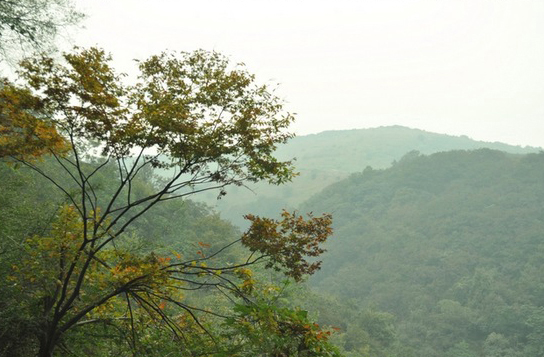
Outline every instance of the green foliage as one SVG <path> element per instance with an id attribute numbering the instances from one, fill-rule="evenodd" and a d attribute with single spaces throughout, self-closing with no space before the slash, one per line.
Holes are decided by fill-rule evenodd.
<path id="1" fill-rule="evenodd" d="M 283 111 L 281 101 L 262 86 L 255 86 L 254 77 L 239 66 L 231 69 L 225 57 L 204 51 L 176 54 L 162 54 L 140 63 L 140 75 L 134 85 L 126 85 L 109 65 L 110 58 L 101 50 L 93 48 L 63 55 L 63 62 L 43 55 L 22 62 L 21 86 L 6 82 L 0 89 L 1 130 L 0 157 L 9 165 L 19 164 L 35 173 L 57 191 L 47 200 L 58 209 L 38 234 L 26 235 L 17 226 L 6 229 L 6 233 L 21 238 L 3 246 L 18 251 L 10 255 L 10 266 L 2 265 L 3 280 L 9 283 L 5 306 L 17 305 L 21 317 L 9 314 L 8 319 L 21 322 L 21 330 L 33 337 L 28 348 L 41 357 L 72 353 L 75 348 L 87 351 L 96 341 L 99 347 L 87 355 L 140 353 L 160 355 L 177 344 L 180 355 L 215 354 L 223 341 L 215 326 L 233 313 L 229 305 L 242 302 L 249 307 L 258 304 L 252 297 L 256 282 L 249 267 L 270 259 L 298 279 L 315 270 L 315 263 L 305 264 L 304 255 L 316 256 L 322 251 L 316 246 L 330 234 L 330 218 L 304 220 L 293 216 L 289 231 L 279 230 L 280 234 L 259 230 L 260 238 L 272 246 L 298 236 L 309 237 L 304 246 L 287 244 L 287 251 L 275 252 L 260 245 L 254 254 L 241 249 L 225 254 L 238 241 L 225 242 L 234 232 L 231 226 L 210 215 L 207 209 L 190 203 L 187 211 L 182 206 L 185 197 L 216 188 L 222 195 L 227 186 L 262 180 L 277 184 L 285 182 L 293 176 L 290 162 L 278 161 L 273 155 L 276 146 L 292 136 L 284 131 L 294 117 Z M 167 235 L 153 220 L 162 214 L 162 224 L 168 224 L 186 214 L 195 221 L 174 223 Z M 160 178 L 154 175 L 152 168 L 174 169 L 172 176 Z M 3 350 L 20 352 L 19 345 L 9 341 Z M 292 254 L 296 259 L 282 259 L 280 254 Z M 248 245 L 258 237 L 249 233 Z M 162 350 L 160 346 L 169 338 L 171 342 Z M 320 343 L 314 345 L 317 357 Z M 172 234 L 187 234 L 186 239 Z M 84 339 L 85 333 L 96 338 Z M 97 334 L 101 327 L 107 334 Z"/>
<path id="2" fill-rule="evenodd" d="M 476 357 L 478 356 L 465 341 L 460 341 L 462 342 L 457 343 L 446 352 L 446 356 L 449 357 Z"/>
<path id="3" fill-rule="evenodd" d="M 130 227 L 130 236 L 117 242 L 115 249 L 101 251 L 85 276 L 84 292 L 71 309 L 72 316 L 113 287 L 122 288 L 132 281 L 139 281 L 138 296 L 148 291 L 163 298 L 147 300 L 170 315 L 184 337 L 182 341 L 172 340 L 158 314 L 152 319 L 146 316 L 145 305 L 139 306 L 138 298 L 130 299 L 133 318 L 132 324 L 127 306 L 128 296 L 120 294 L 86 314 L 76 327 L 63 335 L 61 348 L 57 353 L 63 355 L 69 351 L 83 351 L 90 356 L 113 354 L 123 356 L 138 352 L 152 357 L 175 352 L 185 356 L 200 352 L 220 354 L 229 346 L 230 337 L 224 336 L 227 326 L 217 329 L 222 320 L 206 312 L 194 311 L 202 328 L 189 313 L 180 314 L 173 300 L 177 293 L 164 291 L 161 286 L 175 287 L 172 283 L 164 284 L 165 274 L 159 267 L 168 264 L 173 267 L 185 267 L 199 272 L 192 280 L 202 278 L 209 286 L 193 291 L 194 287 L 187 286 L 187 291 L 175 299 L 187 306 L 199 306 L 204 310 L 235 318 L 230 301 L 211 284 L 211 276 L 205 272 L 207 266 L 220 265 L 226 267 L 220 275 L 224 281 L 238 282 L 238 292 L 251 295 L 256 283 L 265 277 L 257 278 L 250 269 L 232 267 L 247 255 L 247 251 L 235 246 L 222 250 L 239 237 L 239 231 L 202 205 L 188 201 L 170 200 L 152 210 L 142 219 Z M 81 233 L 81 223 L 73 207 L 67 205 L 57 213 L 52 225 L 48 223 L 34 235 L 29 236 L 24 217 L 17 215 L 21 209 L 27 209 L 38 219 L 55 205 L 56 194 L 42 197 L 30 189 L 41 181 L 32 171 L 24 168 L 14 170 L 3 164 L 5 180 L 0 184 L 15 197 L 27 197 L 21 202 L 4 195 L 13 204 L 1 206 L 0 210 L 3 216 L 12 217 L 6 226 L 12 237 L 21 238 L 20 245 L 5 243 L 0 276 L 4 282 L 0 302 L 3 308 L 0 334 L 3 338 L 0 347 L 6 354 L 11 356 L 36 354 L 35 335 L 38 331 L 36 316 L 41 315 L 43 299 L 50 299 L 59 287 L 58 274 L 67 274 L 58 261 L 69 261 L 77 252 L 78 237 Z M 106 170 L 101 177 L 95 177 L 93 184 L 102 189 L 95 192 L 100 196 L 109 194 L 108 182 L 113 181 L 116 172 Z M 132 184 L 139 196 L 153 188 L 153 175 L 146 175 Z M 251 351 L 254 340 L 238 331 L 237 335 L 244 347 L 238 346 L 239 350 Z M 253 309 L 260 303 L 244 299 L 246 307 Z M 294 344 L 294 338 L 282 336 L 281 343 Z M 269 325 L 253 320 L 257 325 L 255 332 Z M 290 316 L 292 310 L 283 306 L 279 311 Z M 47 160 L 40 164 L 44 170 L 51 164 Z M 207 333 L 215 336 L 213 342 Z M 295 328 L 296 320 L 289 323 Z M 180 351 L 179 343 L 186 347 Z M 151 277 L 156 273 L 163 277 Z M 261 345 L 260 351 L 267 352 Z"/>
<path id="4" fill-rule="evenodd" d="M 349 357 L 372 356 L 380 357 L 400 355 L 405 356 L 411 356 L 407 351 L 406 346 L 400 346 L 395 331 L 395 320 L 393 315 L 379 311 L 372 307 L 363 306 L 353 299 L 347 299 L 338 294 L 334 295 L 312 289 L 307 284 L 291 286 L 286 289 L 284 294 L 292 306 L 302 306 L 305 310 L 310 311 L 318 323 L 322 326 L 329 326 L 333 332 L 329 341 L 340 350 L 342 354 Z M 404 349 L 404 353 L 399 352 Z"/>
<path id="5" fill-rule="evenodd" d="M 335 239 L 326 245 L 327 251 L 322 270 L 309 282 L 316 288 L 343 299 L 353 299 L 362 307 L 371 306 L 394 315 L 399 345 L 410 349 L 418 356 L 471 355 L 542 355 L 541 306 L 544 291 L 542 287 L 544 214 L 543 207 L 544 154 L 514 155 L 483 149 L 475 151 L 444 152 L 428 156 L 412 153 L 387 170 L 367 170 L 329 187 L 306 203 L 301 209 L 317 212 L 332 211 L 335 215 Z M 390 353 L 399 354 L 400 349 L 392 345 Z"/>
<path id="6" fill-rule="evenodd" d="M 309 319 L 307 311 L 297 308 L 293 309 L 286 307 L 278 306 L 276 301 L 281 295 L 281 290 L 272 286 L 268 286 L 260 291 L 253 292 L 256 297 L 256 303 L 250 305 L 244 304 L 238 304 L 233 310 L 238 314 L 226 320 L 225 327 L 229 340 L 233 341 L 222 356 L 264 356 L 277 357 L 281 356 L 304 357 L 317 356 L 340 357 L 338 350 L 328 341 L 333 331 L 329 329 L 324 329 Z"/>

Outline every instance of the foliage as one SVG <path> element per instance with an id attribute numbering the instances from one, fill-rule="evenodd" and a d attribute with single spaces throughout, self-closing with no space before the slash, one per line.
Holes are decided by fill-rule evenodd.
<path id="1" fill-rule="evenodd" d="M 395 316 L 395 325 L 399 344 L 390 345 L 390 354 L 404 355 L 410 349 L 416 356 L 483 355 L 540 356 L 542 349 L 541 319 L 543 251 L 542 231 L 544 227 L 542 207 L 544 171 L 544 154 L 514 155 L 490 150 L 444 152 L 428 156 L 412 153 L 387 170 L 368 169 L 329 187 L 301 208 L 335 212 L 335 239 L 325 246 L 328 251 L 322 270 L 309 282 L 316 288 L 340 299 L 354 299 L 361 309 L 370 306 Z"/>
<path id="2" fill-rule="evenodd" d="M 23 167 L 16 170 L 0 164 L 2 179 L 0 183 L 1 250 L 0 255 L 0 293 L 0 349 L 2 355 L 25 356 L 36 354 L 36 316 L 40 309 L 38 295 L 44 295 L 44 289 L 56 286 L 48 283 L 42 272 L 47 272 L 49 277 L 56 269 L 55 251 L 36 250 L 37 247 L 48 248 L 58 243 L 51 235 L 51 216 L 58 221 L 58 196 L 53 187 L 48 187 L 34 172 Z M 126 265 L 132 256 L 135 262 L 150 259 L 153 252 L 155 256 L 175 259 L 182 255 L 187 259 L 200 259 L 199 251 L 217 250 L 235 240 L 239 234 L 231 225 L 221 220 L 204 206 L 187 201 L 170 200 L 148 212 L 144 220 L 136 221 L 125 240 L 116 242 L 117 252 L 107 252 L 107 256 L 125 264 L 123 273 L 119 265 L 120 277 L 126 277 L 130 271 Z M 165 353 L 167 344 L 171 350 L 179 350 L 179 343 L 173 343 L 162 328 L 156 329 L 154 323 L 134 304 L 133 314 L 136 319 L 136 326 L 138 343 L 133 347 L 125 300 L 112 299 L 109 307 L 101 310 L 99 316 L 90 313 L 85 323 L 81 324 L 64 336 L 61 350 L 82 351 L 86 354 L 100 356 L 110 353 L 120 355 L 132 355 L 131 349 L 135 349 L 144 354 L 161 356 Z M 108 269 L 93 266 L 93 279 L 86 282 L 85 297 L 96 296 L 98 290 L 104 290 L 104 285 L 119 283 Z M 243 257 L 242 250 L 232 247 L 213 260 L 217 264 L 232 264 Z M 203 304 L 203 296 L 210 301 L 221 299 L 208 289 L 198 296 L 194 296 L 194 291 L 182 297 L 184 302 L 191 305 Z M 102 187 L 97 193 L 103 195 L 111 181 L 115 182 L 115 170 L 104 171 L 99 181 L 94 181 L 95 187 Z M 149 189 L 152 184 L 151 175 L 134 181 L 134 188 Z M 55 166 L 47 159 L 39 164 L 44 170 Z M 210 248 L 203 248 L 198 244 L 203 240 Z M 196 336 L 203 334 L 197 326 L 194 330 Z M 80 307 L 85 299 L 75 301 Z"/>
<path id="3" fill-rule="evenodd" d="M 288 295 L 292 304 L 301 306 L 306 310 L 316 313 L 316 321 L 323 326 L 331 326 L 334 333 L 329 341 L 340 350 L 343 355 L 350 357 L 370 356 L 381 357 L 396 356 L 391 351 L 395 350 L 399 342 L 396 334 L 395 319 L 392 314 L 378 311 L 372 307 L 364 306 L 354 299 L 347 299 L 340 294 L 331 294 L 305 286 Z M 409 354 L 399 352 L 399 355 L 409 356 Z"/>
<path id="4" fill-rule="evenodd" d="M 35 115 L 43 109 L 39 99 L 32 95 L 31 91 L 21 88 L 11 86 L 9 82 L 5 79 L 0 94 L 0 157 L 18 156 L 27 158 L 38 157 L 46 154 L 51 149 L 60 153 L 67 151 L 69 147 L 64 137 L 60 134 L 52 123 L 41 117 Z"/>
<path id="5" fill-rule="evenodd" d="M 224 325 L 226 335 L 232 342 L 224 353 L 225 356 L 269 356 L 274 357 L 293 356 L 340 356 L 339 351 L 328 341 L 334 330 L 324 328 L 309 319 L 308 311 L 298 308 L 292 309 L 288 307 L 279 305 L 277 301 L 283 292 L 279 287 L 268 285 L 255 290 L 252 294 L 256 302 L 252 304 L 237 304 L 233 310 L 238 314 L 226 320 Z"/>
<path id="6" fill-rule="evenodd" d="M 251 226 L 242 237 L 242 243 L 248 247 L 253 252 L 257 251 L 270 258 L 270 262 L 265 267 L 275 267 L 277 271 L 282 267 L 288 268 L 287 275 L 292 277 L 299 282 L 304 275 L 310 275 L 320 268 L 320 261 L 309 263 L 303 256 L 316 257 L 325 252 L 320 246 L 332 233 L 330 226 L 332 222 L 332 216 L 327 214 L 321 217 L 313 217 L 310 213 L 307 222 L 300 214 L 283 211 L 281 221 L 249 215 L 245 217 L 251 222 Z"/>
<path id="7" fill-rule="evenodd" d="M 293 135 L 282 132 L 294 119 L 289 113 L 282 113 L 282 106 L 278 98 L 271 95 L 265 86 L 253 86 L 254 77 L 241 68 L 229 70 L 228 60 L 218 54 L 201 51 L 177 55 L 164 53 L 141 62 L 139 82 L 127 87 L 109 65 L 110 58 L 101 50 L 92 48 L 63 56 L 67 64 L 60 64 L 46 56 L 23 61 L 20 75 L 30 86 L 24 89 L 6 82 L 2 90 L 11 100 L 1 107 L 6 112 L 10 103 L 31 102 L 32 108 L 40 108 L 39 115 L 23 107 L 24 117 L 35 115 L 31 124 L 24 120 L 7 122 L 6 140 L 12 139 L 9 134 L 28 131 L 37 121 L 61 131 L 72 146 L 87 141 L 101 141 L 102 154 L 115 158 L 122 158 L 137 150 L 142 156 L 146 150 L 153 149 L 155 155 L 146 157 L 146 162 L 154 167 L 177 167 L 176 177 L 186 174 L 194 175 L 193 185 L 212 182 L 228 184 L 266 179 L 274 183 L 282 183 L 291 178 L 292 172 L 288 162 L 279 162 L 271 155 L 277 144 L 284 142 Z M 22 154 L 8 152 L 3 156 Z M 52 152 L 58 154 L 55 147 L 51 147 Z"/>
<path id="8" fill-rule="evenodd" d="M 240 66 L 230 69 L 227 59 L 216 53 L 197 51 L 193 53 L 161 54 L 139 63 L 140 75 L 136 84 L 126 85 L 109 65 L 110 58 L 101 50 L 93 48 L 63 55 L 62 63 L 44 55 L 23 61 L 20 75 L 23 85 L 6 82 L 0 90 L 3 138 L 0 151 L 5 162 L 22 165 L 38 174 L 61 194 L 61 204 L 52 224 L 42 232 L 24 238 L 21 252 L 13 255 L 12 271 L 8 276 L 10 295 L 18 300 L 30 326 L 27 332 L 35 338 L 36 355 L 47 357 L 79 347 L 85 349 L 92 341 L 81 340 L 85 330 L 93 336 L 99 325 L 108 331 L 97 350 L 122 353 L 117 341 L 125 341 L 133 353 L 158 354 L 166 331 L 181 348 L 180 355 L 214 354 L 219 345 L 213 325 L 230 315 L 223 302 L 209 308 L 200 304 L 209 302 L 206 295 L 223 296 L 223 300 L 251 305 L 255 282 L 248 267 L 271 259 L 297 279 L 316 270 L 302 259 L 304 254 L 317 255 L 322 251 L 312 241 L 322 242 L 330 232 L 330 218 L 304 220 L 292 217 L 289 225 L 293 232 L 287 240 L 275 229 L 260 232 L 263 240 L 272 245 L 300 236 L 314 239 L 305 241 L 309 247 L 288 245 L 288 254 L 299 254 L 295 260 L 283 260 L 261 245 L 258 253 L 237 262 L 219 258 L 237 241 L 214 248 L 204 240 L 179 242 L 183 249 L 136 249 L 142 239 L 149 242 L 157 237 L 138 236 L 143 233 L 157 234 L 136 222 L 151 215 L 154 209 L 203 191 L 217 189 L 222 196 L 227 186 L 262 180 L 280 184 L 293 177 L 291 163 L 278 161 L 273 155 L 274 149 L 293 135 L 283 132 L 294 118 L 282 110 L 281 101 L 270 93 L 265 86 L 255 86 L 253 77 Z M 173 168 L 170 178 L 156 178 L 151 168 Z M 257 223 L 249 236 L 256 240 Z M 194 252 L 186 247 L 196 245 L 199 249 Z"/>

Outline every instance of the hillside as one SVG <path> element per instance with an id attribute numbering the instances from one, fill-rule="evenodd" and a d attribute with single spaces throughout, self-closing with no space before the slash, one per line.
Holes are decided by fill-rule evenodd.
<path id="1" fill-rule="evenodd" d="M 402 356 L 434 357 L 519 356 L 544 356 L 542 337 L 544 330 L 544 209 L 544 154 L 515 155 L 486 149 L 472 151 L 452 151 L 425 156 L 412 152 L 388 169 L 381 170 L 367 169 L 327 188 L 304 204 L 302 210 L 333 212 L 335 222 L 335 235 L 330 244 L 322 270 L 311 282 L 314 288 L 344 301 L 352 300 L 360 308 L 373 307 L 395 315 L 399 342 L 405 347 Z"/>
<path id="2" fill-rule="evenodd" d="M 514 146 L 496 142 L 485 142 L 473 140 L 465 136 L 455 136 L 440 134 L 399 126 L 388 126 L 375 128 L 332 131 L 327 131 L 317 134 L 296 137 L 278 150 L 278 156 L 282 159 L 297 158 L 297 167 L 301 170 L 311 170 L 315 169 L 337 171 L 350 173 L 360 171 L 369 165 L 375 168 L 385 168 L 390 166 L 392 162 L 399 159 L 406 153 L 413 150 L 417 150 L 423 154 L 454 150 L 468 150 L 482 148 L 487 148 L 521 154 L 535 152 L 538 148 Z"/>
<path id="3" fill-rule="evenodd" d="M 457 137 L 398 126 L 367 129 L 332 131 L 296 137 L 277 150 L 277 158 L 284 160 L 295 159 L 295 165 L 300 174 L 293 182 L 280 186 L 262 184 L 249 186 L 249 190 L 244 187 L 229 188 L 228 195 L 217 201 L 217 194 L 213 192 L 199 197 L 214 207 L 226 218 L 239 225 L 243 225 L 242 215 L 251 212 L 268 216 L 276 214 L 283 208 L 296 208 L 301 203 L 331 184 L 345 178 L 351 173 L 362 171 L 365 167 L 386 168 L 409 151 L 416 150 L 424 154 L 453 150 L 467 150 L 481 148 L 487 148 L 520 154 L 538 152 L 538 148 L 513 146 L 500 143 L 491 143 L 472 140 L 465 136 Z"/>

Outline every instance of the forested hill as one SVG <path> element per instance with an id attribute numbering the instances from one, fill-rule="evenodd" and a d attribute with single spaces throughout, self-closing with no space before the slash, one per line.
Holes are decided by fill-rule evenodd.
<path id="1" fill-rule="evenodd" d="M 375 128 L 331 131 L 296 137 L 286 145 L 279 148 L 278 155 L 281 159 L 289 159 L 296 157 L 296 165 L 299 170 L 333 170 L 346 173 L 351 173 L 360 171 L 369 165 L 375 168 L 386 168 L 409 151 L 416 150 L 424 154 L 430 154 L 443 151 L 458 150 L 468 150 L 482 148 L 486 148 L 521 154 L 537 152 L 540 148 L 515 146 L 497 142 L 489 142 L 477 141 L 465 136 L 454 136 L 429 132 L 400 126 L 386 126 Z"/>
<path id="2" fill-rule="evenodd" d="M 285 161 L 296 158 L 295 165 L 300 174 L 293 182 L 279 186 L 262 184 L 250 186 L 252 192 L 243 187 L 237 188 L 229 188 L 227 196 L 218 201 L 216 192 L 203 196 L 205 202 L 214 206 L 223 216 L 240 225 L 242 215 L 250 212 L 270 216 L 275 214 L 283 208 L 295 208 L 314 194 L 331 184 L 345 178 L 351 173 L 362 171 L 367 166 L 378 168 L 386 168 L 409 151 L 416 150 L 424 154 L 460 149 L 490 148 L 513 153 L 523 153 L 538 152 L 539 148 L 513 146 L 500 143 L 491 143 L 472 140 L 465 136 L 457 137 L 398 126 L 367 129 L 331 131 L 296 137 L 277 150 L 277 157 Z"/>
<path id="3" fill-rule="evenodd" d="M 387 170 L 374 170 L 369 168 L 329 187 L 303 205 L 302 210 L 333 212 L 335 229 L 322 270 L 311 282 L 314 287 L 344 300 L 352 299 L 361 309 L 370 306 L 394 314 L 397 319 L 397 333 L 401 345 L 410 346 L 402 352 L 403 357 L 544 356 L 544 179 L 544 154 L 515 155 L 486 149 L 472 151 L 453 151 L 424 156 L 413 151 Z"/>

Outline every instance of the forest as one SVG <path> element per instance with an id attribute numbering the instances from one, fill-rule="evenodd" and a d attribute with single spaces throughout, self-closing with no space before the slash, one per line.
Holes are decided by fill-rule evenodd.
<path id="1" fill-rule="evenodd" d="M 375 170 L 370 167 L 328 187 L 305 203 L 303 209 L 312 208 L 316 213 L 324 210 L 334 212 L 335 238 L 328 244 L 323 269 L 310 280 L 312 288 L 340 301 L 347 301 L 354 306 L 371 308 L 388 314 L 395 329 L 396 342 L 401 348 L 391 356 L 543 356 L 542 332 L 544 287 L 541 271 L 544 267 L 542 232 L 544 225 L 543 204 L 544 155 L 540 153 L 521 155 L 486 149 L 471 151 L 449 151 L 426 156 L 414 151 L 407 154 L 389 169 Z"/>
<path id="2" fill-rule="evenodd" d="M 135 78 L 118 72 L 108 51 L 98 47 L 56 51 L 55 40 L 57 32 L 85 17 L 66 0 L 45 1 L 25 0 L 18 3 L 0 1 L 0 60 L 17 74 L 2 74 L 0 89 L 0 356 L 13 357 L 199 356 L 222 357 L 544 357 L 544 152 L 539 148 L 485 142 L 399 126 L 331 131 L 296 137 L 290 130 L 295 118 L 272 87 L 260 83 L 246 67 L 215 51 L 165 51 L 134 62 Z"/>

